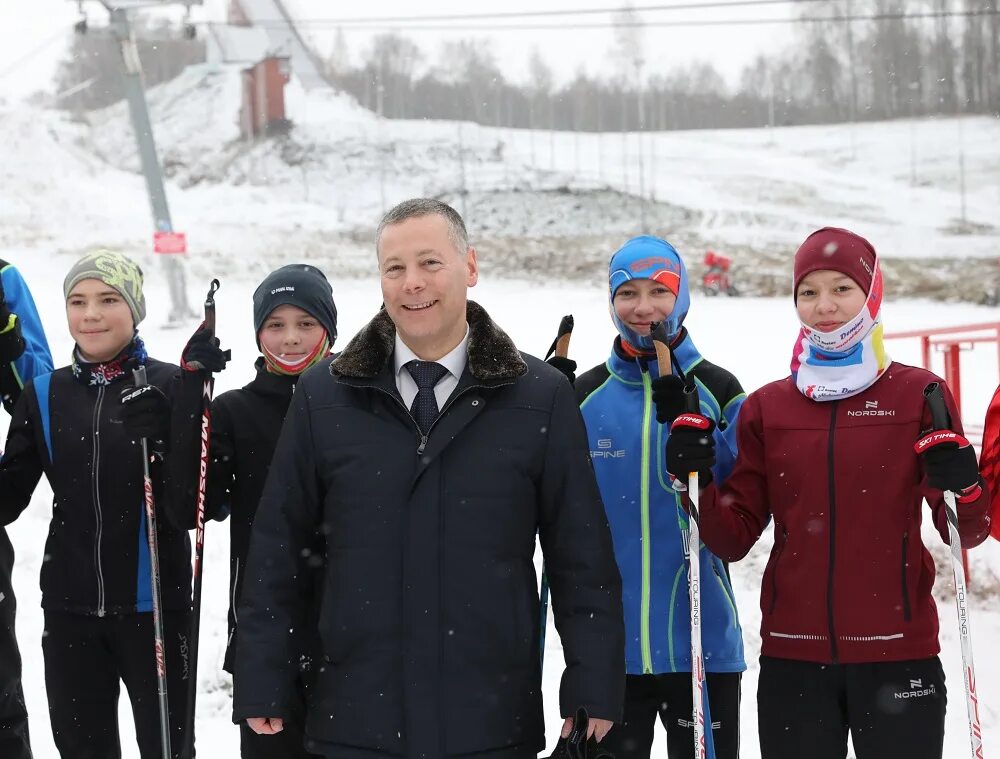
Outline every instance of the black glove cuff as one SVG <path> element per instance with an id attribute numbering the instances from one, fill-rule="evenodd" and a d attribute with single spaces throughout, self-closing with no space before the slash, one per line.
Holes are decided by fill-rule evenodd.
<path id="1" fill-rule="evenodd" d="M 568 379 L 571 384 L 574 384 L 576 377 L 575 372 L 577 368 L 577 362 L 566 357 L 558 356 L 553 356 L 546 360 L 549 365 L 558 370 Z"/>

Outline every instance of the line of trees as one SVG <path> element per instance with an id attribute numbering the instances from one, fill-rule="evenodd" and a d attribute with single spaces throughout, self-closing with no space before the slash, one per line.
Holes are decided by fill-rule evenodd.
<path id="1" fill-rule="evenodd" d="M 572 80 L 558 85 L 550 67 L 537 50 L 530 54 L 527 82 L 506 78 L 487 39 L 460 39 L 444 43 L 435 62 L 408 37 L 391 32 L 377 36 L 354 64 L 342 32 L 338 33 L 325 72 L 332 83 L 387 118 L 463 119 L 493 126 L 586 131 L 636 131 L 820 123 L 959 113 L 1000 113 L 1000 0 L 829 0 L 808 4 L 802 18 L 826 17 L 833 20 L 798 23 L 796 40 L 788 49 L 759 57 L 744 68 L 737 86 L 729 86 L 711 62 L 696 62 L 666 71 L 651 66 L 641 16 L 627 5 L 617 14 L 605 72 L 597 76 L 579 72 Z M 116 44 L 106 28 L 75 36 L 72 50 L 56 74 L 57 93 L 80 89 L 60 99 L 60 105 L 72 109 L 102 108 L 122 97 Z M 147 84 L 151 86 L 176 76 L 185 66 L 206 60 L 204 41 L 185 39 L 179 28 L 164 19 L 143 21 L 141 15 L 134 24 Z M 938 15 L 913 19 L 919 13 Z"/>
<path id="2" fill-rule="evenodd" d="M 435 64 L 410 38 L 392 32 L 375 37 L 359 64 L 351 65 L 343 33 L 338 34 L 326 69 L 330 80 L 388 118 L 467 119 L 484 125 L 586 131 L 655 130 L 836 122 L 957 113 L 1000 113 L 1000 0 L 831 0 L 810 5 L 802 17 L 853 17 L 858 20 L 807 21 L 797 25 L 797 39 L 789 49 L 758 58 L 744 69 L 738 85 L 730 88 L 711 62 L 696 62 L 684 67 L 661 72 L 646 64 L 642 22 L 636 11 L 625 7 L 618 15 L 605 75 L 593 76 L 580 72 L 569 82 L 556 86 L 552 71 L 536 50 L 531 56 L 527 82 L 514 82 L 505 77 L 487 40 L 462 40 L 445 43 Z M 944 14 L 921 18 L 902 18 L 920 14 Z"/>

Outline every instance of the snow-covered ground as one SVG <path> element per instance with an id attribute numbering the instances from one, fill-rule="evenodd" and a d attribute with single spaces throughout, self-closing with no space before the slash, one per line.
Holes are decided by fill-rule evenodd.
<path id="1" fill-rule="evenodd" d="M 564 285 L 555 280 L 528 282 L 486 279 L 472 292 L 525 351 L 544 352 L 563 313 L 574 313 L 577 323 L 570 352 L 583 368 L 602 362 L 614 335 L 602 288 Z M 733 370 L 749 390 L 786 373 L 796 326 L 792 305 L 784 299 L 707 299 L 695 297 L 688 323 L 703 354 Z M 228 529 L 215 523 L 208 527 L 197 730 L 202 755 L 238 756 L 238 731 L 230 723 L 230 680 L 220 669 L 225 645 L 225 619 L 228 561 Z M 39 758 L 55 757 L 47 716 L 40 642 L 42 630 L 38 577 L 51 509 L 51 492 L 43 479 L 28 510 L 9 530 L 18 555 L 14 578 L 19 604 L 18 631 L 25 663 L 25 683 L 33 741 Z M 993 541 L 973 551 L 973 628 L 987 746 L 994 745 L 1000 734 L 1000 661 L 991 648 L 1000 635 L 1000 544 Z M 743 622 L 750 669 L 744 681 L 743 720 L 743 757 L 759 757 L 756 733 L 756 658 L 759 652 L 759 578 L 772 541 L 767 533 L 747 559 L 731 567 Z M 256 281 L 244 274 L 223 274 L 218 300 L 218 332 L 235 356 L 230 368 L 218 377 L 217 393 L 246 383 L 256 354 L 252 330 L 251 294 Z M 69 259 L 26 247 L 4 252 L 23 269 L 37 297 L 57 364 L 65 364 L 72 345 L 64 321 L 60 284 Z M 945 669 L 951 685 L 946 758 L 953 759 L 969 756 L 955 614 L 943 549 L 936 550 L 940 573 L 938 587 Z M 927 325 L 959 324 L 997 319 L 996 309 L 905 301 L 885 305 L 887 330 Z M 167 291 L 154 267 L 146 273 L 150 316 L 141 330 L 153 355 L 175 361 L 190 329 L 166 329 Z M 343 344 L 377 309 L 381 301 L 375 276 L 361 279 L 334 281 Z M 964 356 L 964 400 L 967 420 L 981 419 L 997 378 L 996 353 L 987 345 Z M 547 727 L 552 742 L 559 727 L 557 695 L 562 662 L 558 634 L 549 626 L 545 679 Z M 122 700 L 121 719 L 125 756 L 135 756 L 127 699 Z M 918 347 L 912 340 L 890 345 L 897 360 L 919 363 Z M 204 283 L 191 283 L 192 301 L 199 300 Z M 935 533 L 926 538 L 941 546 Z M 665 755 L 662 741 L 655 755 Z"/>

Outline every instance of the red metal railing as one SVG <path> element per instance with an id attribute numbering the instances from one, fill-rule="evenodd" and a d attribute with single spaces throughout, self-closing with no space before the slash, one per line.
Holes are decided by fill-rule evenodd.
<path id="1" fill-rule="evenodd" d="M 896 339 L 919 338 L 921 343 L 922 366 L 927 369 L 931 368 L 932 346 L 944 354 L 944 378 L 955 400 L 956 406 L 961 410 L 961 368 L 960 361 L 961 351 L 966 349 L 971 350 L 979 343 L 996 343 L 998 370 L 1000 370 L 1000 321 L 985 323 L 891 333 L 885 335 L 885 340 Z M 965 435 L 978 450 L 981 446 L 984 425 L 979 422 L 964 424 Z M 967 552 L 963 549 L 963 561 L 967 583 L 969 583 L 969 573 Z"/>

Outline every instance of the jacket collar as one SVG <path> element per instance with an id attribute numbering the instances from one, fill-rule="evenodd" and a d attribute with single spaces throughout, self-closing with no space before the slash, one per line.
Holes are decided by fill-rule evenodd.
<path id="1" fill-rule="evenodd" d="M 641 375 L 644 370 L 650 373 L 651 378 L 659 377 L 657 361 L 641 357 L 634 358 L 626 354 L 619 344 L 620 338 L 616 338 L 611 355 L 607 363 L 610 372 L 626 382 L 641 383 Z M 686 328 L 682 329 L 670 347 L 671 355 L 672 373 L 678 373 L 684 377 L 700 363 L 704 360 L 693 342 Z"/>
<path id="2" fill-rule="evenodd" d="M 526 374 L 527 366 L 510 337 L 494 323 L 484 308 L 470 300 L 467 304 L 467 320 L 469 325 L 467 373 L 476 381 L 489 384 L 508 382 Z M 387 370 L 391 375 L 396 327 L 383 309 L 352 339 L 338 357 L 331 362 L 330 371 L 333 376 L 359 380 L 374 380 Z"/>
<path id="3" fill-rule="evenodd" d="M 290 399 L 294 392 L 297 381 L 301 375 L 278 375 L 268 371 L 265 359 L 262 355 L 255 362 L 256 377 L 243 388 L 256 394 L 275 396 Z"/>

